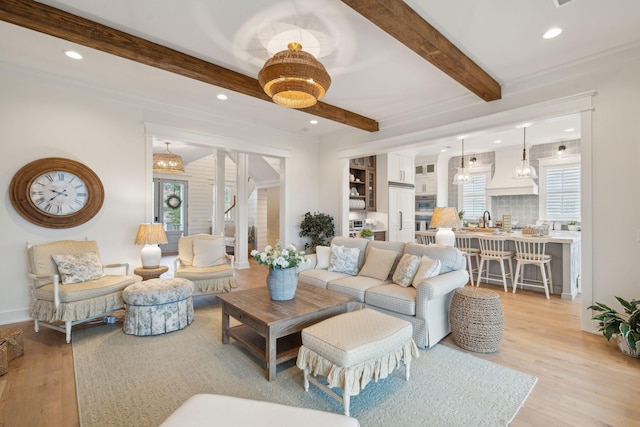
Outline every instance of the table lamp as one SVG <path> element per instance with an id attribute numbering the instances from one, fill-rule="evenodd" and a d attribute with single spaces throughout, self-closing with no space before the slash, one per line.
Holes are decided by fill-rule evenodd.
<path id="1" fill-rule="evenodd" d="M 161 250 L 158 244 L 166 244 L 168 241 L 162 224 L 158 223 L 149 224 L 148 222 L 144 224 L 140 224 L 135 241 L 135 244 L 144 246 L 141 251 L 141 257 L 143 268 L 155 268 L 159 267 L 162 255 Z"/>
<path id="2" fill-rule="evenodd" d="M 435 207 L 430 226 L 438 229 L 435 236 L 435 241 L 437 245 L 448 246 L 455 246 L 455 235 L 451 228 L 458 226 L 459 222 L 458 214 L 456 208 L 448 207 L 441 208 Z"/>

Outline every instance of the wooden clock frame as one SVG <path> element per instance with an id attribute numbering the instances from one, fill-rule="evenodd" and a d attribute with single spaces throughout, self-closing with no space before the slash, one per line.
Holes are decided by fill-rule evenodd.
<path id="1" fill-rule="evenodd" d="M 56 229 L 76 227 L 92 219 L 100 210 L 104 201 L 104 188 L 97 174 L 88 167 L 74 160 L 53 157 L 40 159 L 27 164 L 17 171 L 10 182 L 10 200 L 16 211 L 26 220 L 39 226 Z M 55 215 L 44 212 L 36 207 L 30 197 L 30 188 L 35 179 L 44 174 L 53 171 L 69 172 L 79 177 L 85 184 L 88 193 L 86 202 L 80 210 L 66 215 Z"/>

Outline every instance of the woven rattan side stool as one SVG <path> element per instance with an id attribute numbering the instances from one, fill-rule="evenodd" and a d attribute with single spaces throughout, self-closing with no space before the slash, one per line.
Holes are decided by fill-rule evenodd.
<path id="1" fill-rule="evenodd" d="M 481 353 L 491 353 L 497 351 L 503 335 L 504 325 L 504 318 L 501 304 L 498 294 L 489 290 L 477 288 L 464 287 L 456 289 L 452 298 L 450 312 L 450 318 L 452 337 L 455 343 L 462 348 Z"/>

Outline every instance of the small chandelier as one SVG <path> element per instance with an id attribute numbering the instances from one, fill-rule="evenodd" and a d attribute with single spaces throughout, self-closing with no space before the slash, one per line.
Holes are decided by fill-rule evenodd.
<path id="1" fill-rule="evenodd" d="M 182 158 L 178 155 L 171 153 L 169 149 L 170 142 L 165 142 L 166 146 L 167 144 L 166 152 L 157 153 L 153 154 L 153 172 L 172 173 L 184 173 L 184 168 Z"/>
<path id="2" fill-rule="evenodd" d="M 513 178 L 520 179 L 527 179 L 525 178 L 533 179 L 537 179 L 537 174 L 535 168 L 529 164 L 529 161 L 526 157 L 526 127 L 523 127 L 523 153 L 522 160 L 519 161 L 518 166 L 514 170 L 513 174 Z"/>
<path id="3" fill-rule="evenodd" d="M 331 78 L 322 64 L 312 55 L 301 50 L 303 46 L 297 42 L 290 42 L 287 50 L 278 52 L 264 64 L 258 75 L 258 80 L 265 93 L 271 97 L 274 103 L 289 108 L 306 108 L 315 105 L 325 94 L 331 83 Z"/>
<path id="4" fill-rule="evenodd" d="M 470 181 L 470 175 L 468 174 L 464 165 L 464 139 L 462 139 L 462 148 L 461 165 L 458 169 L 458 171 L 455 175 L 452 183 L 456 185 L 462 185 Z"/>

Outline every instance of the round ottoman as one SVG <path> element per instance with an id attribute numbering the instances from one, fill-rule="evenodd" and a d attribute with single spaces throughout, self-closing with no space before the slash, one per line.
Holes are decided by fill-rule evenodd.
<path id="1" fill-rule="evenodd" d="M 481 353 L 489 353 L 497 351 L 503 335 L 504 325 L 503 312 L 498 294 L 492 291 L 477 288 L 465 287 L 456 289 L 452 298 L 450 312 L 451 331 L 454 342 L 462 348 Z"/>
<path id="2" fill-rule="evenodd" d="M 126 304 L 124 326 L 124 333 L 141 336 L 157 335 L 182 329 L 191 323 L 194 318 L 192 295 L 194 287 L 190 280 L 179 278 L 169 279 L 151 279 L 128 286 L 123 292 L 123 298 Z"/>

